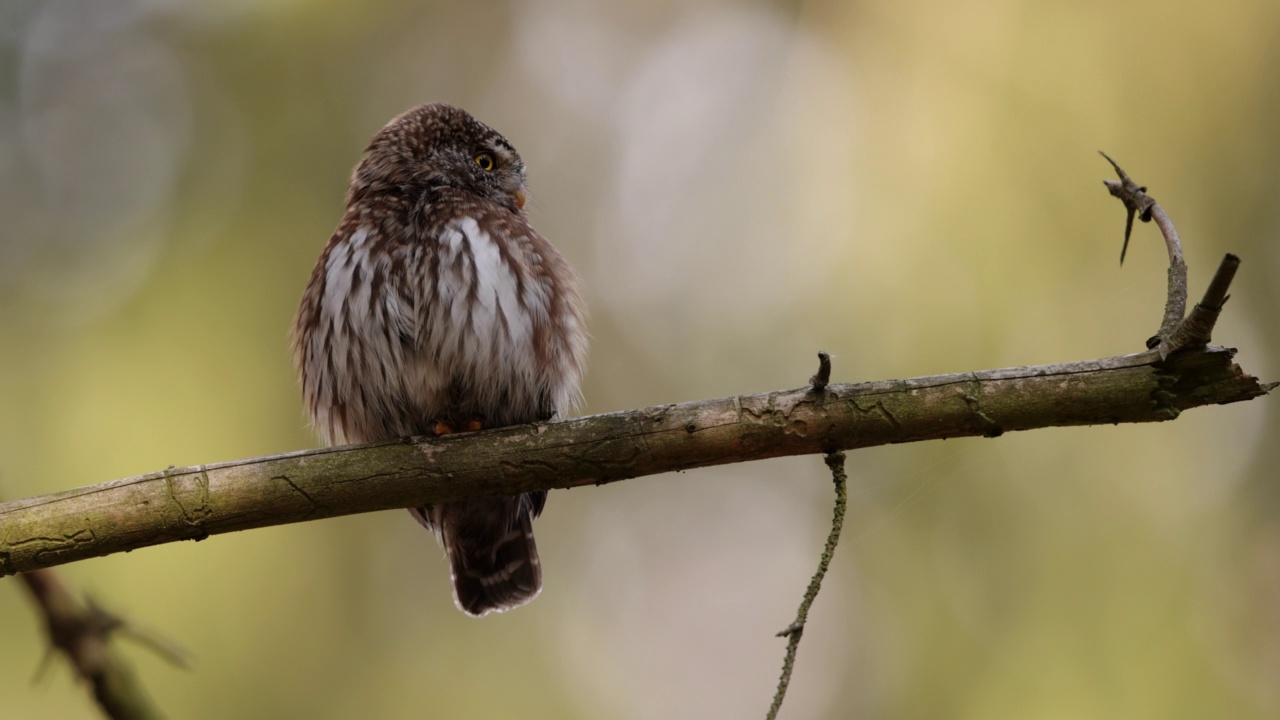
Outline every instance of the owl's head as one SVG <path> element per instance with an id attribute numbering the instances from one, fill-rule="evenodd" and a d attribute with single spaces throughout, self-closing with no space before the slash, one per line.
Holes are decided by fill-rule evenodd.
<path id="1" fill-rule="evenodd" d="M 442 103 L 417 106 L 395 118 L 375 135 L 353 175 L 350 198 L 374 192 L 422 193 L 435 188 L 451 187 L 463 190 L 500 204 L 517 213 L 521 212 L 525 201 L 525 168 L 519 154 L 501 134 L 477 120 L 464 110 Z"/>

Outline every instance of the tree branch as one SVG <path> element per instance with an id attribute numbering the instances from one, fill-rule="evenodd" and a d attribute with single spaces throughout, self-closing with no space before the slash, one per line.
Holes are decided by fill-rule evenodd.
<path id="1" fill-rule="evenodd" d="M 823 453 L 894 443 L 967 436 L 996 437 L 1004 432 L 1056 426 L 1165 421 L 1192 407 L 1249 400 L 1270 391 L 1232 362 L 1234 350 L 1211 347 L 1177 353 L 1163 362 L 1155 351 L 1091 361 L 854 384 L 830 384 L 818 393 L 812 387 L 670 405 L 489 431 L 316 450 L 162 471 L 0 505 L 0 576 L 163 543 L 252 528 L 477 497 L 597 484 L 679 470 L 791 455 Z"/>

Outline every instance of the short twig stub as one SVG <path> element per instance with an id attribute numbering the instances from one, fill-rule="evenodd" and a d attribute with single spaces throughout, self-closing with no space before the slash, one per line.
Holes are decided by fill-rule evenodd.
<path id="1" fill-rule="evenodd" d="M 1207 346 L 1211 339 L 1212 332 L 1222 308 L 1229 297 L 1228 292 L 1231 283 L 1240 264 L 1240 259 L 1233 254 L 1227 253 L 1221 262 L 1202 299 L 1178 326 L 1161 349 L 1165 356 L 1179 350 L 1200 348 Z"/>
<path id="2" fill-rule="evenodd" d="M 831 371 L 831 360 L 829 354 L 824 351 L 819 351 L 818 355 L 820 364 L 817 373 L 810 378 L 810 383 L 814 391 L 819 393 L 823 392 L 829 383 Z"/>

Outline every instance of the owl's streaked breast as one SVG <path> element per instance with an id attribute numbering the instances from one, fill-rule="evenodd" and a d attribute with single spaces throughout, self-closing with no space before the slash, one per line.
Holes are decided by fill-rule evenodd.
<path id="1" fill-rule="evenodd" d="M 576 397 L 586 342 L 574 277 L 556 250 L 519 218 L 500 207 L 438 221 L 426 242 L 404 242 L 372 252 L 368 246 L 382 229 L 362 223 L 329 246 L 324 262 L 324 283 L 315 308 L 317 329 L 305 351 L 304 374 L 317 373 L 315 407 L 323 412 L 313 419 L 331 444 L 429 433 L 437 420 L 453 423 L 479 417 L 489 427 L 528 422 L 568 412 Z M 391 288 L 373 288 L 371 279 L 384 277 Z"/>

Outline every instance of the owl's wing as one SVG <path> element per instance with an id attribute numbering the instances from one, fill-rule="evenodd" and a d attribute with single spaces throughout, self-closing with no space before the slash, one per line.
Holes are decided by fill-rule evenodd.
<path id="1" fill-rule="evenodd" d="M 400 383 L 417 334 L 414 290 L 405 275 L 411 259 L 403 253 L 404 244 L 385 242 L 379 227 L 349 217 L 340 224 L 316 263 L 293 327 L 293 350 L 312 424 L 328 444 L 369 441 L 408 434 L 395 419 L 396 405 L 403 394 Z"/>

